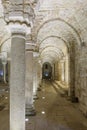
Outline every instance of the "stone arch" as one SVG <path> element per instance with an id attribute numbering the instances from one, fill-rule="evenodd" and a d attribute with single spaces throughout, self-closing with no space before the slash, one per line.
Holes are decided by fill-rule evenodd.
<path id="1" fill-rule="evenodd" d="M 61 37 L 55 36 L 53 34 L 52 36 L 49 36 L 42 40 L 42 42 L 40 43 L 40 45 L 39 45 L 39 50 L 41 52 L 41 50 L 45 49 L 46 47 L 50 47 L 50 46 L 55 47 L 58 49 L 62 52 L 62 50 L 61 47 L 59 47 L 57 42 L 59 42 L 59 43 L 62 42 L 62 46 L 65 46 L 65 49 L 68 55 L 68 52 L 69 52 L 69 47 L 67 43 L 65 40 L 61 39 Z M 50 40 L 50 41 L 53 40 L 51 43 L 52 44 L 48 43 L 47 45 L 44 45 L 44 42 L 46 42 L 46 41 L 48 42 L 47 40 Z M 64 52 L 63 52 L 63 55 L 64 55 Z M 52 43 L 54 41 L 54 43 Z M 44 47 L 42 47 L 44 45 Z M 56 40 L 58 40 L 56 41 Z M 52 38 L 52 39 L 51 38 Z M 55 40 L 55 41 L 54 40 Z M 42 45 L 42 46 L 41 46 Z M 42 49 L 43 48 L 43 49 Z"/>
<path id="2" fill-rule="evenodd" d="M 63 24 L 70 27 L 71 29 L 71 31 L 72 29 L 75 35 L 78 39 L 78 41 L 79 43 L 77 44 L 81 45 L 82 44 L 82 40 L 80 36 L 80 35 L 76 29 L 77 28 L 75 28 L 68 22 L 60 18 L 56 18 L 54 19 L 50 19 L 46 21 L 42 24 L 40 26 L 37 30 L 36 33 L 36 37 L 38 37 L 38 34 L 40 31 L 44 26 L 45 25 L 48 23 L 55 21 L 59 21 L 63 23 L 61 24 Z"/>
<path id="3" fill-rule="evenodd" d="M 50 38 L 56 38 L 62 41 L 63 43 L 64 41 L 64 43 L 67 48 L 67 53 L 69 50 L 69 45 L 68 45 L 66 40 L 61 37 L 53 35 L 49 36 L 48 36 L 42 40 L 39 44 L 40 47 L 40 43 L 41 44 L 46 40 Z"/>
<path id="4" fill-rule="evenodd" d="M 10 57 L 11 45 L 11 38 L 7 38 L 9 39 L 4 40 L 2 44 L 1 45 L 1 53 L 3 51 L 7 52 L 8 56 L 9 59 Z"/>
<path id="5" fill-rule="evenodd" d="M 61 49 L 57 48 L 56 48 L 53 46 L 47 46 L 44 48 L 42 49 L 40 53 L 41 53 L 45 50 L 47 49 L 45 48 L 50 48 L 51 47 L 56 50 L 54 51 L 59 54 L 57 55 L 61 55 L 62 58 L 64 55 L 64 54 Z"/>
<path id="6" fill-rule="evenodd" d="M 75 97 L 75 80 L 77 80 L 75 79 L 76 77 L 75 77 L 75 65 L 77 61 L 76 61 L 76 59 L 75 59 L 76 56 L 79 57 L 76 55 L 76 51 L 78 51 L 78 48 L 80 48 L 81 49 L 81 43 L 82 43 L 82 41 L 80 36 L 77 30 L 70 24 L 69 23 L 59 18 L 56 18 L 56 19 L 51 19 L 47 21 L 42 24 L 37 31 L 37 43 L 41 44 L 41 42 L 43 42 L 47 38 L 51 37 L 52 35 L 54 38 L 55 36 L 63 40 L 64 43 L 66 43 L 66 46 L 68 43 L 69 49 L 68 49 L 69 51 L 68 51 L 69 53 L 68 53 L 69 54 L 69 68 L 70 68 L 70 73 L 69 73 L 70 74 L 70 81 L 69 81 L 69 84 L 70 84 L 70 95 L 73 101 Z M 59 23 L 61 25 L 61 27 L 60 27 L 61 29 L 60 30 L 56 30 L 56 32 L 54 33 L 54 35 L 53 35 L 53 32 L 52 33 L 50 33 L 51 32 L 51 30 L 49 30 L 49 29 L 51 29 L 52 27 L 55 27 L 54 25 L 52 26 L 52 22 L 55 22 L 55 21 L 57 22 L 58 21 L 58 22 L 61 22 Z M 61 33 L 62 31 L 65 31 L 61 28 L 63 24 L 63 27 L 67 28 L 67 30 L 65 30 L 67 32 L 68 29 L 68 33 L 67 33 L 68 35 L 64 35 L 65 34 L 65 32 L 63 32 L 64 34 Z M 44 34 L 42 38 L 42 40 L 40 36 L 42 35 L 42 32 L 44 32 Z M 45 27 L 45 29 L 48 29 L 48 30 L 43 31 Z M 56 24 L 56 26 L 58 26 L 57 28 L 58 29 L 59 25 Z M 48 24 L 49 27 L 48 28 L 46 28 Z M 47 36 L 45 32 L 47 31 L 48 33 L 47 33 Z M 51 24 L 51 28 L 50 27 L 49 24 Z M 60 31 L 59 34 L 57 32 Z M 39 40 L 39 38 L 41 39 Z M 52 30 L 55 31 L 55 30 Z M 77 48 L 76 48 L 77 47 Z"/>

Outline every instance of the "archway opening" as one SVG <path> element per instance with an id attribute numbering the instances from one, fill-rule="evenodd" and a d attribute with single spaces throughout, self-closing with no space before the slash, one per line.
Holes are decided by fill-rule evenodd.
<path id="1" fill-rule="evenodd" d="M 45 62 L 42 67 L 42 79 L 44 79 L 51 80 L 52 78 L 52 67 L 50 63 L 49 62 Z"/>

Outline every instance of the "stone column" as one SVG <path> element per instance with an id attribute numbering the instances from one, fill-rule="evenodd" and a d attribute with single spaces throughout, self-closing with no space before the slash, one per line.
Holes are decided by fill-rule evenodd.
<path id="1" fill-rule="evenodd" d="M 25 36 L 21 34 L 20 33 L 18 37 L 16 34 L 12 33 L 12 37 L 11 54 L 11 67 L 10 84 L 10 130 L 25 130 L 25 86 L 24 88 L 25 84 L 25 38 L 24 38 Z"/>
<path id="2" fill-rule="evenodd" d="M 58 80 L 58 62 L 56 62 L 55 65 L 55 80 Z"/>
<path id="3" fill-rule="evenodd" d="M 55 78 L 55 66 L 56 65 L 52 64 L 52 80 L 56 79 Z"/>
<path id="4" fill-rule="evenodd" d="M 25 87 L 25 91 L 26 105 L 26 116 L 31 116 L 32 114 L 32 116 L 36 114 L 34 107 L 33 100 L 33 54 L 32 45 L 29 45 L 27 50 L 26 48 L 26 74 Z"/>
<path id="5" fill-rule="evenodd" d="M 0 54 L 2 54 L 2 58 L 1 58 L 3 66 L 3 73 L 4 71 L 3 79 L 5 84 L 7 84 L 6 78 L 7 68 L 6 70 L 7 62 L 7 52 L 4 51 Z"/>
<path id="6" fill-rule="evenodd" d="M 33 74 L 33 97 L 34 99 L 38 99 L 37 95 L 38 83 L 38 78 L 37 74 L 38 70 L 37 61 L 38 53 L 36 52 L 35 51 L 33 56 L 35 57 L 33 57 L 34 61 Z"/>
<path id="7" fill-rule="evenodd" d="M 30 6 L 30 1 L 25 0 L 27 1 L 24 2 L 23 0 L 10 0 L 8 1 L 3 1 L 2 3 L 4 7 L 4 14 L 5 20 L 7 23 L 7 24 L 11 31 L 11 66 L 10 84 L 10 130 L 25 130 L 25 37 L 27 33 L 30 33 L 30 29 L 29 31 L 31 25 L 30 22 L 32 16 L 33 18 L 33 10 Z"/>
<path id="8" fill-rule="evenodd" d="M 41 87 L 42 75 L 42 68 L 41 61 L 39 61 L 38 64 L 38 91 L 42 90 L 41 89 L 40 87 Z"/>
<path id="9" fill-rule="evenodd" d="M 8 59 L 8 85 L 10 82 L 10 61 Z"/>
<path id="10" fill-rule="evenodd" d="M 61 62 L 61 81 L 64 82 L 65 80 L 65 64 L 64 60 L 62 61 Z"/>
<path id="11" fill-rule="evenodd" d="M 58 62 L 58 81 L 61 81 L 61 64 L 62 63 Z"/>
<path id="12" fill-rule="evenodd" d="M 69 60 L 68 62 L 68 55 L 65 60 L 65 81 L 68 86 L 69 84 L 69 62 L 68 64 Z"/>

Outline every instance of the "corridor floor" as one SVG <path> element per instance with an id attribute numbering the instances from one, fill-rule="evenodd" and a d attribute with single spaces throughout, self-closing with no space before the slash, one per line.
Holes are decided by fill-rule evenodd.
<path id="1" fill-rule="evenodd" d="M 60 93 L 58 93 L 49 81 L 47 83 L 47 81 L 42 83 L 41 91 L 38 91 L 38 97 L 39 99 L 35 101 L 35 108 L 37 113 L 36 116 L 30 116 L 28 119 L 30 120 L 26 120 L 26 130 L 87 130 L 87 118 L 84 117 L 82 113 L 78 110 L 78 104 L 74 104 L 72 103 L 64 97 L 61 97 Z M 9 130 L 9 106 L 8 108 L 9 104 L 8 99 L 9 94 L 7 90 L 3 90 L 3 86 L 0 90 L 0 125 L 0 130 Z"/>
<path id="2" fill-rule="evenodd" d="M 78 110 L 78 104 L 74 104 L 69 101 L 65 98 L 60 96 L 60 94 L 54 88 L 51 83 L 46 81 L 47 82 L 43 82 L 43 84 L 41 88 L 41 91 L 38 91 L 38 97 L 39 99 L 35 101 L 35 105 L 36 111 L 37 112 L 36 116 L 30 117 L 29 116 L 29 120 L 26 121 L 26 130 L 87 130 L 87 118 L 84 117 L 82 113 Z"/>

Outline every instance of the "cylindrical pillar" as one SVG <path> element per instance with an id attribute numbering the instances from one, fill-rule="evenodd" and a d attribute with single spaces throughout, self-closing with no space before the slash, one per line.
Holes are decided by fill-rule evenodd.
<path id="1" fill-rule="evenodd" d="M 12 34 L 12 38 L 11 43 L 12 41 L 11 48 L 11 67 L 10 84 L 10 130 L 25 130 L 25 36 L 20 34 L 16 35 L 17 34 Z"/>
<path id="2" fill-rule="evenodd" d="M 11 38 L 11 67 L 10 84 L 10 130 L 25 130 L 25 39 L 26 35 L 30 34 L 30 27 L 32 23 L 30 19 L 32 18 L 32 21 L 34 16 L 34 11 L 32 7 L 30 5 L 30 1 L 18 0 L 10 0 L 10 7 L 9 4 L 7 1 L 4 2 L 3 7 L 4 11 L 4 15 L 5 21 L 6 21 L 9 28 L 8 31 L 10 28 Z"/>
<path id="3" fill-rule="evenodd" d="M 54 80 L 55 76 L 55 66 L 56 65 L 52 64 L 52 80 Z"/>
<path id="4" fill-rule="evenodd" d="M 58 62 L 58 81 L 61 81 L 61 64 L 62 63 Z"/>
<path id="5" fill-rule="evenodd" d="M 37 60 L 34 56 L 34 61 L 33 74 L 33 97 L 34 99 L 38 99 L 37 94 L 38 83 L 37 70 Z"/>
<path id="6" fill-rule="evenodd" d="M 68 86 L 69 84 L 69 62 L 68 64 L 69 60 L 68 62 L 68 57 L 66 57 L 65 64 L 65 81 Z"/>
<path id="7" fill-rule="evenodd" d="M 42 67 L 40 63 L 38 63 L 38 90 L 39 92 L 41 90 L 40 86 L 41 87 L 42 75 Z"/>
<path id="8" fill-rule="evenodd" d="M 55 65 L 55 80 L 58 80 L 58 62 L 56 62 Z"/>
<path id="9" fill-rule="evenodd" d="M 65 80 L 65 62 L 63 61 L 61 61 L 61 81 L 64 82 Z"/>
<path id="10" fill-rule="evenodd" d="M 33 99 L 33 51 L 26 50 L 26 74 L 25 87 L 25 91 L 26 105 L 26 116 L 35 115 L 36 113 L 34 108 Z"/>

